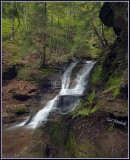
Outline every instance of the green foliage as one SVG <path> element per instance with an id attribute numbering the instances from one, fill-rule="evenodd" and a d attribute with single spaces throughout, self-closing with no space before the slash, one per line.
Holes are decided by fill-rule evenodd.
<path id="1" fill-rule="evenodd" d="M 21 107 L 19 108 L 15 108 L 14 111 L 15 114 L 19 115 L 23 114 L 28 113 L 28 109 L 25 107 Z"/>
<path id="2" fill-rule="evenodd" d="M 65 151 L 67 155 L 67 157 L 71 157 L 69 158 L 73 157 L 77 157 L 78 150 L 75 138 L 71 135 L 72 136 L 69 136 L 66 142 L 64 147 L 65 149 Z"/>
<path id="3" fill-rule="evenodd" d="M 101 65 L 96 65 L 93 70 L 91 76 L 91 81 L 89 81 L 93 84 L 97 84 L 96 83 L 100 82 L 101 79 L 102 67 Z"/>
<path id="4" fill-rule="evenodd" d="M 13 56 L 12 54 L 9 58 L 10 62 L 16 64 L 20 62 L 22 60 L 20 56 L 16 55 Z"/>
<path id="5" fill-rule="evenodd" d="M 40 70 L 41 69 L 37 70 L 37 67 L 39 66 L 35 65 L 33 66 L 25 66 L 23 67 L 19 70 L 17 78 L 22 80 L 29 81 L 35 84 L 36 83 L 41 82 L 41 81 L 43 78 L 48 76 L 53 73 L 54 70 L 51 68 L 47 68 Z"/>
<path id="6" fill-rule="evenodd" d="M 95 93 L 95 89 L 88 95 L 87 99 L 88 103 L 92 103 L 94 99 L 96 94 Z"/>
<path id="7" fill-rule="evenodd" d="M 115 88 L 113 92 L 115 98 L 120 92 L 120 88 L 118 87 L 116 88 Z"/>
<path id="8" fill-rule="evenodd" d="M 98 103 L 91 109 L 90 109 L 89 105 L 90 107 L 93 102 L 96 95 L 95 90 L 95 89 L 88 95 L 87 100 L 88 101 L 84 102 L 80 101 L 75 110 L 70 113 L 73 115 L 73 118 L 79 116 L 80 115 L 84 116 L 88 116 L 92 113 L 94 113 L 100 109 L 100 105 Z"/>
<path id="9" fill-rule="evenodd" d="M 77 105 L 77 107 L 71 112 L 70 113 L 73 117 L 73 118 L 79 115 L 77 114 L 78 112 L 79 111 L 83 109 L 84 105 L 84 104 L 81 100 Z"/>
<path id="10" fill-rule="evenodd" d="M 12 53 L 14 54 L 12 55 L 17 55 L 15 54 L 19 51 L 20 47 L 17 43 L 12 43 L 12 42 L 8 40 L 9 41 L 5 41 L 2 43 L 2 47 L 5 48 Z"/>
<path id="11" fill-rule="evenodd" d="M 79 115 L 86 116 L 86 117 L 93 113 L 97 112 L 100 108 L 100 105 L 98 104 L 96 104 L 92 109 L 84 107 L 78 109 L 77 111 L 73 112 L 73 118 L 79 116 Z"/>
<path id="12" fill-rule="evenodd" d="M 89 57 L 96 58 L 99 54 L 101 50 L 101 46 L 100 42 L 91 25 L 91 21 L 93 21 L 100 35 L 101 23 L 98 17 L 98 12 L 101 6 L 101 3 L 93 3 L 93 2 L 86 4 L 87 3 L 81 2 L 76 2 L 50 3 L 46 2 L 46 8 L 47 12 L 46 21 L 46 26 L 44 26 L 45 10 L 45 3 L 39 2 L 33 2 L 29 3 L 23 2 L 18 3 L 16 2 L 4 2 L 2 6 L 3 15 L 2 22 L 2 33 L 3 39 L 5 42 L 8 37 L 13 42 L 20 43 L 20 50 L 16 48 L 17 56 L 12 58 L 11 57 L 12 61 L 19 61 L 26 55 L 32 53 L 43 53 L 44 39 L 44 34 L 46 34 L 46 40 L 45 44 L 49 47 L 49 52 L 46 52 L 46 57 L 52 61 L 57 63 L 62 62 L 66 62 L 69 57 L 73 57 L 82 58 Z M 104 31 L 110 35 L 111 32 L 110 28 L 108 31 L 105 27 Z M 87 5 L 88 5 L 90 9 L 93 14 L 93 16 L 90 15 L 90 11 L 87 10 Z M 110 38 L 113 36 L 109 36 L 109 40 Z M 32 43 L 28 43 L 29 40 Z"/>
<path id="13" fill-rule="evenodd" d="M 4 40 L 10 36 L 11 35 L 11 31 L 12 23 L 10 19 L 6 18 L 2 18 L 2 36 L 3 40 Z"/>
<path id="14" fill-rule="evenodd" d="M 123 78 L 121 77 L 109 77 L 109 79 L 107 83 L 107 89 L 102 93 L 106 93 L 112 91 L 115 98 L 120 92 L 120 84 Z"/>
<path id="15" fill-rule="evenodd" d="M 32 2 L 3 2 L 2 7 L 2 35 L 3 41 L 2 46 L 10 52 L 15 54 L 11 54 L 9 58 L 10 62 L 18 64 L 17 63 L 21 62 L 23 58 L 27 57 L 27 55 L 35 54 L 39 54 L 39 62 L 43 56 L 45 47 L 45 59 L 46 63 L 59 65 L 65 63 L 71 58 L 83 59 L 87 57 L 97 58 L 100 54 L 102 47 L 100 40 L 95 31 L 92 25 L 94 25 L 97 31 L 101 37 L 103 37 L 102 32 L 107 36 L 110 42 L 113 38 L 112 33 L 113 35 L 112 29 L 108 29 L 105 26 L 103 31 L 102 26 L 98 14 L 102 3 L 98 2 L 98 3 L 93 2 L 89 3 L 83 2 L 64 2 L 60 3 L 58 2 L 54 3 Z M 50 72 L 49 70 L 39 70 L 38 65 L 34 64 L 36 68 L 32 65 L 21 68 L 18 74 L 18 78 L 36 83 L 45 76 L 49 76 Z M 100 77 L 102 70 L 101 64 L 94 69 L 92 76 L 92 83 L 94 84 L 100 81 Z M 114 90 L 114 95 L 118 94 L 118 90 Z M 46 5 L 46 10 L 44 9 Z M 41 65 L 41 63 L 38 64 Z"/>
<path id="16" fill-rule="evenodd" d="M 94 113 L 98 111 L 100 109 L 100 105 L 98 104 L 97 104 L 91 109 L 90 113 Z"/>
<path id="17" fill-rule="evenodd" d="M 122 77 L 110 77 L 107 83 L 108 86 L 119 85 L 122 79 Z"/>
<path id="18" fill-rule="evenodd" d="M 102 49 L 91 46 L 91 53 L 90 53 L 92 58 L 94 58 L 92 59 L 98 58 L 99 54 L 100 56 L 101 50 Z"/>
<path id="19" fill-rule="evenodd" d="M 114 130 L 114 123 L 112 122 L 110 123 L 109 124 L 108 131 L 111 132 Z"/>
<path id="20" fill-rule="evenodd" d="M 80 110 L 79 110 L 77 114 L 78 115 L 89 116 L 91 112 L 89 111 L 91 111 L 90 108 L 85 108 Z"/>

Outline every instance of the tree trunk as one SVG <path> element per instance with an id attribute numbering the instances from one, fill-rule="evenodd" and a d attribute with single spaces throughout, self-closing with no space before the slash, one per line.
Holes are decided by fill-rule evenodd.
<path id="1" fill-rule="evenodd" d="M 25 33 L 27 33 L 27 12 L 26 3 L 23 5 L 25 5 L 24 8 L 24 21 L 25 29 Z"/>
<path id="2" fill-rule="evenodd" d="M 105 48 L 106 45 L 105 44 L 102 39 L 102 38 L 98 32 L 98 31 L 93 22 L 91 22 L 93 28 L 95 32 L 95 33 L 99 39 L 101 43 L 103 48 Z"/>
<path id="3" fill-rule="evenodd" d="M 43 65 L 45 65 L 46 61 L 46 2 L 44 2 L 44 35 L 43 42 L 44 40 L 43 53 Z"/>
<path id="4" fill-rule="evenodd" d="M 11 37 L 12 41 L 14 41 L 15 29 L 14 25 L 15 19 L 15 1 L 13 4 L 13 10 L 14 14 L 12 18 L 12 33 Z"/>
<path id="5" fill-rule="evenodd" d="M 103 48 L 107 47 L 106 46 L 106 45 L 103 40 L 99 33 L 98 32 L 97 28 L 96 27 L 93 22 L 94 21 L 89 22 L 91 23 L 95 33 L 97 36 L 102 45 Z M 92 17 L 91 12 L 88 5 L 87 4 L 87 8 L 89 12 L 91 17 Z"/>

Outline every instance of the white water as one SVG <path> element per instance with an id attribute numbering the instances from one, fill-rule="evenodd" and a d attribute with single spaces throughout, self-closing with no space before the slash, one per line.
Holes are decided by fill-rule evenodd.
<path id="1" fill-rule="evenodd" d="M 87 61 L 85 65 L 84 66 L 77 75 L 75 82 L 75 86 L 73 89 L 63 88 L 63 86 L 60 92 L 60 95 L 82 95 L 89 80 L 88 77 L 89 79 L 89 74 L 91 70 L 96 62 L 91 61 Z"/>
<path id="2" fill-rule="evenodd" d="M 77 75 L 75 82 L 75 87 L 73 89 L 69 89 L 70 81 L 70 76 L 73 69 L 76 66 L 77 62 L 73 63 L 70 64 L 67 68 L 64 74 L 63 73 L 62 82 L 62 88 L 59 94 L 53 99 L 48 102 L 45 107 L 38 112 L 32 119 L 30 123 L 25 126 L 34 129 L 43 122 L 46 122 L 47 120 L 47 118 L 51 110 L 55 109 L 55 105 L 58 100 L 59 100 L 59 96 L 64 95 L 82 95 L 88 82 L 89 74 L 91 70 L 95 63 L 96 62 L 88 61 L 84 64 L 84 66 Z M 75 103 L 75 104 L 71 109 L 70 111 L 72 111 L 75 107 L 78 101 L 78 99 Z M 26 122 L 24 124 L 23 122 L 19 124 L 19 127 L 24 126 L 24 125 Z"/>

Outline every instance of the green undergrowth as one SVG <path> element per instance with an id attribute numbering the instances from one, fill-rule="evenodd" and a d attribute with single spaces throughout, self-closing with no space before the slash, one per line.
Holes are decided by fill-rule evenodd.
<path id="1" fill-rule="evenodd" d="M 32 47 L 28 47 L 28 49 L 26 45 L 24 46 L 25 45 L 21 46 L 22 47 L 18 50 L 16 55 L 13 55 L 9 57 L 10 61 L 15 64 L 15 63 L 19 63 L 22 59 L 28 55 L 36 53 L 37 52 L 33 49 L 32 51 Z"/>
<path id="2" fill-rule="evenodd" d="M 96 112 L 100 109 L 100 105 L 98 104 L 96 104 L 91 110 L 90 112 L 91 114 Z"/>
<path id="3" fill-rule="evenodd" d="M 78 155 L 78 147 L 75 139 L 73 135 L 70 135 L 67 140 L 64 146 L 64 149 L 66 153 L 66 157 L 72 158 L 70 157 L 76 158 Z"/>
<path id="4" fill-rule="evenodd" d="M 3 49 L 7 50 L 12 53 L 15 54 L 17 54 L 18 51 L 19 53 L 20 47 L 18 43 L 14 43 L 8 40 L 9 41 L 6 41 L 2 42 L 2 45 Z"/>
<path id="5" fill-rule="evenodd" d="M 99 82 L 100 82 L 101 79 L 102 67 L 101 65 L 95 65 L 94 70 L 93 68 L 92 73 L 90 77 L 90 83 L 94 85 L 95 84 Z"/>
<path id="6" fill-rule="evenodd" d="M 93 106 L 93 105 L 95 102 L 95 100 L 94 100 L 96 96 L 95 89 L 90 93 L 89 93 L 86 101 L 80 101 L 78 105 L 74 111 L 70 113 L 73 115 L 73 118 L 79 116 L 79 115 L 86 116 L 86 117 L 92 114 L 93 113 L 94 113 L 100 109 L 100 105 L 97 103 Z M 93 107 L 91 107 L 92 105 Z"/>
<path id="7" fill-rule="evenodd" d="M 112 132 L 114 129 L 114 123 L 112 121 L 110 124 L 109 122 L 108 131 L 108 132 Z"/>
<path id="8" fill-rule="evenodd" d="M 96 95 L 95 90 L 95 89 L 88 95 L 87 99 L 88 103 L 92 103 Z"/>
<path id="9" fill-rule="evenodd" d="M 116 97 L 120 92 L 120 84 L 123 79 L 122 77 L 109 77 L 109 79 L 106 85 L 106 87 L 107 89 L 102 92 L 105 93 L 112 92 L 114 97 Z"/>
<path id="10" fill-rule="evenodd" d="M 97 104 L 92 108 L 83 107 L 78 109 L 74 112 L 71 114 L 73 114 L 73 118 L 74 118 L 80 115 L 87 117 L 96 112 L 100 109 L 100 105 L 98 104 Z"/>
<path id="11" fill-rule="evenodd" d="M 15 114 L 18 115 L 24 114 L 29 112 L 29 111 L 27 107 L 21 107 L 19 108 L 15 108 L 14 111 Z"/>
<path id="12" fill-rule="evenodd" d="M 32 65 L 34 66 L 25 66 L 23 67 L 19 70 L 17 78 L 21 80 L 29 81 L 30 82 L 35 83 L 39 83 L 43 78 L 48 76 L 54 72 L 55 71 L 51 68 L 46 68 L 40 69 L 36 68 L 39 66 L 36 65 Z"/>

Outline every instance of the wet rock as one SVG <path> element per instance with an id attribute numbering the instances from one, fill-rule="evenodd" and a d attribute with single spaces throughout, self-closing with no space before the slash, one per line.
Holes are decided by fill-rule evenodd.
<path id="1" fill-rule="evenodd" d="M 60 99 L 55 103 L 57 104 L 55 104 L 57 109 L 58 109 L 59 112 L 67 113 L 71 111 L 72 108 L 77 107 L 75 106 L 79 100 L 79 98 L 80 100 L 82 96 L 78 95 L 77 96 L 73 95 L 62 95 L 58 98 Z"/>

